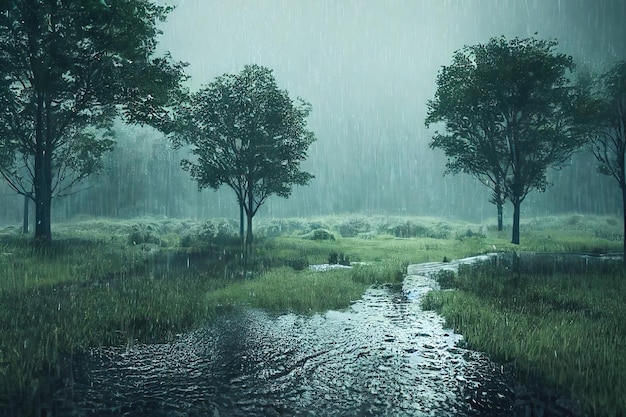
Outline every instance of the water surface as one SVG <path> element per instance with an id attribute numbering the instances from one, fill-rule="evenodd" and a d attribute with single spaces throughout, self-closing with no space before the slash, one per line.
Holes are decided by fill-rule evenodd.
<path id="1" fill-rule="evenodd" d="M 483 355 L 460 347 L 461 336 L 444 327 L 443 319 L 433 312 L 421 310 L 419 303 L 422 295 L 437 285 L 427 274 L 442 268 L 456 268 L 459 262 L 474 262 L 473 258 L 448 264 L 436 263 L 410 266 L 402 290 L 371 288 L 348 309 L 309 316 L 273 315 L 257 310 L 245 310 L 221 318 L 207 327 L 179 337 L 175 342 L 91 351 L 78 359 L 75 371 L 73 413 L 88 416 L 433 416 L 503 415 L 512 410 L 514 400 L 510 377 Z"/>

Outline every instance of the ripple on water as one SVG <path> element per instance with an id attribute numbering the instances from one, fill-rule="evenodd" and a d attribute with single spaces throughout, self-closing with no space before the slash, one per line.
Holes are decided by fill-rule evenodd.
<path id="1" fill-rule="evenodd" d="M 360 300 L 344 311 L 333 311 L 308 317 L 291 314 L 275 316 L 256 310 L 249 310 L 222 318 L 211 325 L 166 344 L 138 345 L 127 352 L 121 349 L 94 350 L 76 359 L 74 406 L 84 416 L 160 416 L 262 416 L 283 415 L 314 416 L 452 416 L 479 415 L 493 409 L 489 398 L 480 398 L 485 380 L 500 391 L 498 413 L 511 409 L 507 381 L 484 356 L 457 346 L 462 337 L 443 327 L 443 320 L 435 313 L 419 309 L 419 297 L 437 283 L 426 276 L 436 267 L 433 263 L 421 269 L 412 268 L 401 293 L 382 288 L 370 288 Z"/>

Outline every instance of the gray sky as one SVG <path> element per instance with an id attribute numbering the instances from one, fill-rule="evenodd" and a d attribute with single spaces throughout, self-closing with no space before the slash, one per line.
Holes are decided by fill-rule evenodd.
<path id="1" fill-rule="evenodd" d="M 445 158 L 426 147 L 433 132 L 425 129 L 426 101 L 434 96 L 437 70 L 450 62 L 454 51 L 468 45 L 487 42 L 492 36 L 525 37 L 538 33 L 539 38 L 558 38 L 562 52 L 573 55 L 577 62 L 597 63 L 625 57 L 626 26 L 622 23 L 626 12 L 626 1 L 622 0 L 170 0 L 161 1 L 177 6 L 164 26 L 161 47 L 170 51 L 175 59 L 188 62 L 192 90 L 208 83 L 221 74 L 238 72 L 247 64 L 257 63 L 273 69 L 278 85 L 288 90 L 292 97 L 300 96 L 312 104 L 313 110 L 308 122 L 318 139 L 310 151 L 306 167 L 317 177 L 311 187 L 317 194 L 322 193 L 314 187 L 327 187 L 332 181 L 350 184 L 363 179 L 363 172 L 338 167 L 370 164 L 373 170 L 384 167 L 368 179 L 378 190 L 394 188 L 393 180 L 419 182 L 411 191 L 425 194 L 425 187 L 442 186 L 438 181 L 444 169 Z M 387 178 L 387 184 L 377 183 L 377 178 Z"/>
<path id="2" fill-rule="evenodd" d="M 437 69 L 450 62 L 453 52 L 465 45 L 486 42 L 492 36 L 530 36 L 536 32 L 543 38 L 558 38 L 565 52 L 597 61 L 599 55 L 624 54 L 626 1 L 618 0 L 309 0 L 177 0 L 177 9 L 169 16 L 162 39 L 162 47 L 172 53 L 175 59 L 189 62 L 193 88 L 197 87 L 226 72 L 237 72 L 246 64 L 256 63 L 273 69 L 279 85 L 295 96 L 300 96 L 313 103 L 315 123 L 327 124 L 330 118 L 364 117 L 385 124 L 415 119 L 422 124 L 426 100 L 434 94 Z"/>

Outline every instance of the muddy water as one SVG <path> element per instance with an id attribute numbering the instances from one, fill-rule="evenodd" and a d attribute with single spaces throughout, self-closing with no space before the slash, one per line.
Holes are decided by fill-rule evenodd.
<path id="1" fill-rule="evenodd" d="M 512 381 L 481 354 L 459 347 L 460 336 L 443 327 L 443 320 L 435 313 L 421 310 L 419 303 L 423 294 L 437 285 L 427 274 L 442 268 L 456 268 L 459 263 L 475 262 L 476 257 L 456 262 L 410 265 L 402 291 L 372 287 L 360 300 L 344 311 L 333 311 L 308 317 L 290 314 L 277 316 L 254 310 L 247 310 L 221 319 L 212 325 L 181 337 L 172 343 L 134 346 L 131 350 L 92 351 L 77 360 L 74 376 L 73 403 L 62 408 L 73 415 L 90 416 L 399 416 L 440 416 L 509 415 L 515 400 L 510 388 Z"/>

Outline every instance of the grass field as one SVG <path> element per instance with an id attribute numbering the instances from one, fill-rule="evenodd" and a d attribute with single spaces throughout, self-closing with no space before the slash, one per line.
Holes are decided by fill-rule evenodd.
<path id="1" fill-rule="evenodd" d="M 523 380 L 562 390 L 578 402 L 584 413 L 591 416 L 622 416 L 626 411 L 626 359 L 623 354 L 626 347 L 626 308 L 623 303 L 626 296 L 626 275 L 618 261 L 611 265 L 590 266 L 585 272 L 516 272 L 511 269 L 488 264 L 461 268 L 457 276 L 451 277 L 449 273 L 439 274 L 441 285 L 452 287 L 452 291 L 445 290 L 428 293 L 423 302 L 423 307 L 436 310 L 445 317 L 448 325 L 464 335 L 464 339 L 471 348 L 486 352 L 503 363 L 512 363 Z M 550 270 L 549 266 L 538 266 L 537 270 Z"/>
<path id="2" fill-rule="evenodd" d="M 397 285 L 402 281 L 407 264 L 457 258 L 498 250 L 511 250 L 510 231 L 497 232 L 490 226 L 434 218 L 378 216 L 374 217 L 329 217 L 310 219 L 280 219 L 259 221 L 256 227 L 257 237 L 253 258 L 245 266 L 240 262 L 236 242 L 237 223 L 226 219 L 197 222 L 184 220 L 143 218 L 123 221 L 92 219 L 57 225 L 53 230 L 55 241 L 48 247 L 37 246 L 10 227 L 0 232 L 0 326 L 0 407 L 28 415 L 45 400 L 66 375 L 65 361 L 69 354 L 93 347 L 168 340 L 176 334 L 207 323 L 224 309 L 252 306 L 279 312 L 291 311 L 304 314 L 347 307 L 371 285 Z M 572 215 L 559 217 L 534 219 L 522 225 L 522 250 L 606 252 L 622 250 L 617 219 Z M 307 265 L 327 262 L 332 255 L 361 264 L 355 268 L 318 273 L 309 270 Z"/>

